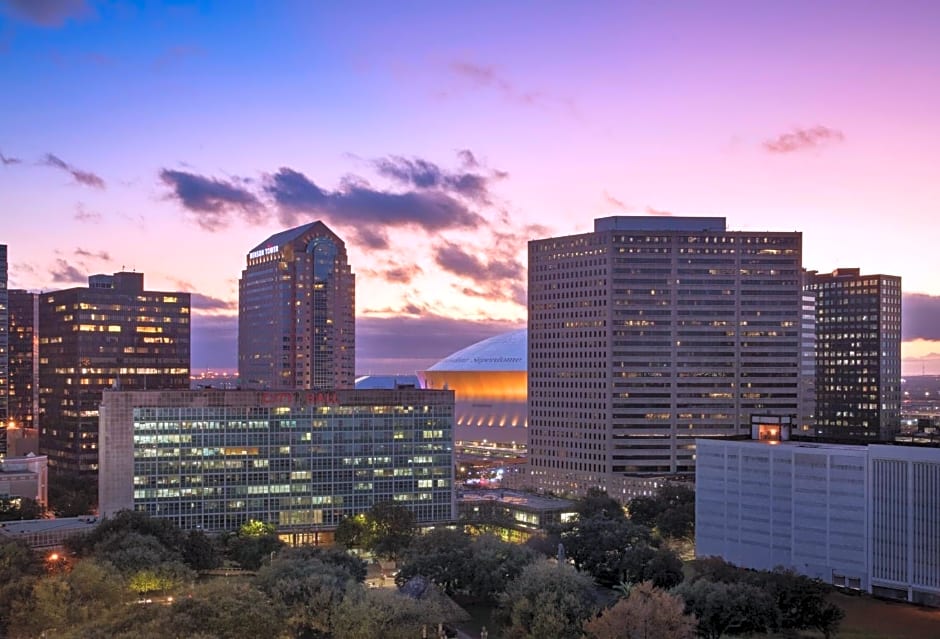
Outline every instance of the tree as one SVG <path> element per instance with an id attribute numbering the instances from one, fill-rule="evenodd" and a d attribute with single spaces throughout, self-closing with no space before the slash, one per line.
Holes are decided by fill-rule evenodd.
<path id="1" fill-rule="evenodd" d="M 826 602 L 826 596 L 831 588 L 819 580 L 810 578 L 790 570 L 778 568 L 772 571 L 757 571 L 741 570 L 741 580 L 763 590 L 774 600 L 779 613 L 779 628 L 786 630 L 798 630 L 816 628 L 825 634 L 824 627 L 831 626 L 830 633 L 836 630 L 844 614 L 839 608 Z"/>
<path id="2" fill-rule="evenodd" d="M 415 534 L 415 521 L 414 514 L 406 508 L 392 502 L 381 502 L 372 506 L 366 514 L 367 527 L 366 548 L 380 556 L 395 560 L 410 544 Z"/>
<path id="3" fill-rule="evenodd" d="M 428 636 L 433 636 L 438 624 L 461 619 L 466 615 L 458 608 L 439 599 L 415 599 L 391 590 L 384 589 L 368 590 L 360 589 L 342 601 L 335 612 L 332 633 L 333 639 L 412 639 L 422 636 L 422 628 L 427 629 Z"/>
<path id="4" fill-rule="evenodd" d="M 694 535 L 694 520 L 695 496 L 694 491 L 684 485 L 667 485 L 660 488 L 656 496 L 642 496 L 632 499 L 628 505 L 630 519 L 635 523 L 656 529 L 664 538 L 679 539 L 688 539 Z"/>
<path id="5" fill-rule="evenodd" d="M 483 535 L 474 538 L 470 546 L 469 577 L 465 586 L 467 594 L 486 601 L 495 602 L 511 582 L 519 576 L 525 568 L 536 561 L 538 555 L 529 548 L 504 541 L 493 535 Z"/>
<path id="6" fill-rule="evenodd" d="M 424 576 L 439 586 L 448 594 L 453 594 L 465 588 L 472 579 L 471 572 L 471 538 L 462 531 L 444 528 L 437 528 L 423 535 L 415 537 L 405 553 L 403 563 L 396 581 L 401 584 L 418 575 Z"/>
<path id="7" fill-rule="evenodd" d="M 584 630 L 587 639 L 658 639 L 667 637 L 671 639 L 691 639 L 695 636 L 696 620 L 692 615 L 683 614 L 685 604 L 682 599 L 656 587 L 650 582 L 643 582 L 632 588 L 628 596 L 619 600 L 614 606 L 603 611 L 600 616 L 585 623 Z"/>
<path id="8" fill-rule="evenodd" d="M 45 509 L 40 503 L 33 499 L 26 497 L 0 497 L 0 521 L 30 520 L 43 518 L 45 515 Z"/>
<path id="9" fill-rule="evenodd" d="M 701 579 L 715 582 L 734 583 L 744 579 L 746 571 L 726 561 L 720 557 L 713 556 L 696 559 L 688 563 L 691 573 L 689 581 L 695 581 Z"/>
<path id="10" fill-rule="evenodd" d="M 686 601 L 686 613 L 692 613 L 698 620 L 698 633 L 705 639 L 719 639 L 726 634 L 738 635 L 752 633 L 764 633 L 778 626 L 778 611 L 772 598 L 759 588 L 743 583 L 717 583 L 702 579 L 692 582 L 685 582 L 673 591 Z"/>
<path id="11" fill-rule="evenodd" d="M 672 551 L 665 548 L 655 548 L 642 543 L 623 552 L 620 565 L 620 578 L 625 581 L 633 583 L 639 583 L 645 581 L 651 581 L 655 587 L 665 589 L 673 588 L 682 582 L 684 577 L 681 559 Z"/>
<path id="12" fill-rule="evenodd" d="M 243 537 L 262 537 L 272 535 L 276 533 L 276 528 L 274 524 L 252 519 L 242 524 L 239 529 L 238 536 Z"/>
<path id="13" fill-rule="evenodd" d="M 358 548 L 364 545 L 367 532 L 366 522 L 366 518 L 364 514 L 360 514 L 353 516 L 347 516 L 341 519 L 334 534 L 335 542 L 347 548 Z"/>
<path id="14" fill-rule="evenodd" d="M 77 473 L 57 469 L 49 472 L 48 494 L 49 508 L 57 518 L 74 517 L 93 513 L 97 506 L 98 486 L 95 480 Z"/>
<path id="15" fill-rule="evenodd" d="M 229 558 L 236 562 L 243 568 L 249 570 L 257 570 L 266 561 L 271 561 L 273 555 L 283 548 L 285 544 L 274 534 L 259 536 L 253 534 L 246 536 L 238 535 L 229 539 L 227 549 Z"/>
<path id="16" fill-rule="evenodd" d="M 245 637 L 261 637 L 284 638 L 288 636 L 285 615 L 263 592 L 245 583 L 227 579 L 216 579 L 197 587 L 190 596 L 178 598 L 169 606 L 160 606 L 162 612 L 149 625 L 138 629 L 139 637 L 200 637 L 220 639 L 241 639 Z"/>
<path id="17" fill-rule="evenodd" d="M 130 533 L 136 533 L 144 537 L 153 537 L 163 549 L 172 554 L 179 553 L 183 543 L 183 534 L 177 526 L 170 521 L 154 518 L 143 512 L 130 510 L 123 510 L 110 517 L 103 518 L 94 529 L 84 534 L 72 536 L 66 540 L 66 548 L 79 557 L 94 553 L 100 545 L 104 546 L 111 543 L 122 544 L 121 538 Z"/>
<path id="18" fill-rule="evenodd" d="M 192 583 L 197 575 L 182 562 L 166 562 L 151 568 L 146 568 L 136 571 L 128 577 L 128 587 L 138 595 L 142 595 L 159 592 L 163 594 L 176 591 L 180 587 L 188 583 Z"/>
<path id="19" fill-rule="evenodd" d="M 188 533 L 183 543 L 181 552 L 183 560 L 190 568 L 197 571 L 213 569 L 221 565 L 221 554 L 218 544 L 201 530 L 193 530 Z"/>
<path id="20" fill-rule="evenodd" d="M 629 549 L 642 545 L 649 545 L 651 538 L 649 530 L 635 524 L 624 518 L 609 518 L 603 515 L 597 515 L 583 520 L 579 519 L 571 524 L 560 535 L 567 555 L 574 563 L 576 567 L 594 576 L 603 585 L 613 585 L 622 579 L 625 568 L 625 555 Z"/>
<path id="21" fill-rule="evenodd" d="M 156 567 L 164 563 L 181 561 L 181 554 L 165 546 L 154 536 L 132 531 L 118 531 L 114 530 L 97 542 L 91 549 L 90 555 L 109 562 L 123 574 L 127 575 L 142 570 Z"/>
<path id="22" fill-rule="evenodd" d="M 499 604 L 494 616 L 504 629 L 502 635 L 507 639 L 541 639 L 547 637 L 555 639 L 580 639 L 582 622 L 594 615 L 595 601 L 593 579 L 568 565 L 544 560 L 528 565 L 517 578 L 509 583 L 505 593 L 500 597 Z"/>
<path id="23" fill-rule="evenodd" d="M 42 572 L 42 562 L 23 540 L 0 538 L 0 637 L 6 636 L 12 610 L 26 606 L 35 582 Z"/>
<path id="24" fill-rule="evenodd" d="M 830 639 L 837 634 L 842 621 L 845 616 L 844 610 L 832 603 L 823 602 L 819 607 L 810 612 L 805 621 L 807 627 L 817 630 L 823 634 L 826 639 Z"/>
<path id="25" fill-rule="evenodd" d="M 253 583 L 277 604 L 287 611 L 287 624 L 296 636 L 325 636 L 331 631 L 335 611 L 344 598 L 357 587 L 359 571 L 354 568 L 355 575 L 346 568 L 355 565 L 341 561 L 336 553 L 316 552 L 317 549 L 298 548 L 285 550 L 269 565 L 262 567 Z M 365 566 L 360 560 L 350 557 L 359 563 L 364 578 Z"/>
<path id="26" fill-rule="evenodd" d="M 596 487 L 593 487 L 588 490 L 586 495 L 577 501 L 576 508 L 580 519 L 587 519 L 598 516 L 613 519 L 621 519 L 625 518 L 624 510 L 620 503 L 608 495 L 606 491 Z"/>
<path id="27" fill-rule="evenodd" d="M 656 524 L 656 519 L 662 511 L 660 500 L 656 497 L 648 496 L 638 496 L 629 501 L 628 505 L 629 519 L 635 523 L 652 529 Z"/>
<path id="28" fill-rule="evenodd" d="M 71 572 L 48 576 L 35 582 L 31 595 L 26 605 L 14 610 L 11 622 L 11 637 L 36 637 L 45 632 L 52 636 L 83 636 L 73 632 L 84 624 L 93 623 L 111 609 L 123 606 L 130 594 L 120 574 L 108 564 L 86 559 L 76 563 Z"/>
<path id="29" fill-rule="evenodd" d="M 663 537 L 674 539 L 688 539 L 694 537 L 694 522 L 695 516 L 694 503 L 690 504 L 682 504 L 669 507 L 662 511 L 655 519 L 655 527 Z"/>

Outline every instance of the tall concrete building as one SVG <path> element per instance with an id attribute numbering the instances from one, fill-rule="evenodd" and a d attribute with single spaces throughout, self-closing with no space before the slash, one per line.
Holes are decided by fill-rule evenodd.
<path id="1" fill-rule="evenodd" d="M 9 378 L 8 335 L 9 313 L 7 246 L 0 244 L 0 456 L 6 455 L 6 428 L 8 421 L 8 388 Z"/>
<path id="2" fill-rule="evenodd" d="M 695 437 L 716 437 L 748 432 L 751 414 L 796 416 L 799 409 L 802 234 L 795 232 L 728 232 L 724 218 L 612 217 L 595 220 L 593 233 L 531 241 L 529 245 L 528 393 L 529 411 L 529 481 L 535 488 L 577 494 L 592 486 L 616 485 L 624 476 L 690 473 L 695 469 Z"/>
<path id="3" fill-rule="evenodd" d="M 901 389 L 901 277 L 886 275 L 862 275 L 858 268 L 840 268 L 830 273 L 806 272 L 806 291 L 815 295 L 816 315 L 816 395 L 815 434 L 822 437 L 873 441 L 892 439 L 898 430 L 900 423 Z"/>
<path id="4" fill-rule="evenodd" d="M 355 277 L 349 266 L 344 242 L 320 221 L 274 234 L 247 254 L 247 264 L 239 282 L 239 378 L 243 389 L 352 389 L 355 383 Z"/>
<path id="5" fill-rule="evenodd" d="M 112 275 L 92 275 L 87 286 L 40 294 L 39 307 L 40 451 L 49 457 L 50 469 L 96 473 L 98 466 L 98 411 L 103 389 L 116 388 L 132 390 L 189 388 L 190 370 L 190 297 L 188 293 L 145 291 L 143 273 L 121 272 Z"/>
<path id="6" fill-rule="evenodd" d="M 9 374 L 8 383 L 8 419 L 18 428 L 33 429 L 37 427 L 38 403 L 38 295 L 21 289 L 13 289 L 8 291 L 9 297 L 8 349 Z"/>

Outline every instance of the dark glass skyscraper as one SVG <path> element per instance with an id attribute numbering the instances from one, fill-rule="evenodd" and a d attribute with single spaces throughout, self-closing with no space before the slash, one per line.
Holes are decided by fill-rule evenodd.
<path id="1" fill-rule="evenodd" d="M 89 278 L 89 287 L 79 287 L 40 295 L 39 308 L 40 451 L 48 456 L 51 468 L 94 473 L 98 466 L 98 419 L 102 390 L 108 388 L 131 390 L 188 389 L 190 379 L 190 295 L 186 293 L 144 291 L 143 273 L 120 272 L 113 275 L 94 275 Z"/>
<path id="2" fill-rule="evenodd" d="M 9 314 L 7 246 L 0 244 L 0 455 L 6 455 L 6 427 L 8 419 L 8 385 L 9 381 L 8 354 L 8 332 Z"/>
<path id="3" fill-rule="evenodd" d="M 822 437 L 865 440 L 892 439 L 897 432 L 900 422 L 901 388 L 901 277 L 886 275 L 861 275 L 859 268 L 841 268 L 829 273 L 807 272 L 805 286 L 816 298 L 816 387 L 815 434 Z"/>
<path id="4" fill-rule="evenodd" d="M 249 252 L 239 285 L 239 375 L 242 389 L 352 389 L 355 381 L 355 278 L 348 263 L 344 242 L 320 221 L 274 234 Z"/>
<path id="5" fill-rule="evenodd" d="M 24 290 L 14 289 L 9 291 L 8 356 L 9 367 L 8 388 L 8 418 L 19 428 L 35 428 L 38 411 L 38 334 L 36 330 L 38 317 L 38 295 Z"/>

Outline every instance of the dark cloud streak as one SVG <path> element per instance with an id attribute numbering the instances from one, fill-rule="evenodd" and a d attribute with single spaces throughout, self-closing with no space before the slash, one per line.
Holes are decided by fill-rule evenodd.
<path id="1" fill-rule="evenodd" d="M 438 189 L 461 196 L 482 204 L 490 204 L 489 181 L 494 178 L 474 173 L 467 172 L 453 173 L 444 170 L 434 163 L 418 158 L 410 159 L 398 156 L 392 156 L 374 161 L 374 166 L 379 173 L 404 185 L 422 189 Z M 470 154 L 473 166 L 479 166 L 476 160 L 468 150 L 460 153 Z M 497 180 L 505 177 L 505 173 L 496 173 Z"/>
<path id="2" fill-rule="evenodd" d="M 79 169 L 71 165 L 52 153 L 48 153 L 43 156 L 41 163 L 43 165 L 59 169 L 70 174 L 78 183 L 95 188 L 102 189 L 106 188 L 105 181 L 99 176 L 92 172 Z"/>
<path id="3" fill-rule="evenodd" d="M 55 27 L 60 26 L 70 19 L 83 17 L 92 13 L 90 6 L 86 0 L 6 0 L 5 4 L 12 8 L 12 13 L 29 22 L 46 27 Z"/>
<path id="4" fill-rule="evenodd" d="M 280 208 L 280 221 L 287 226 L 297 224 L 301 214 L 322 215 L 337 225 L 417 226 L 429 231 L 438 231 L 451 228 L 475 228 L 484 224 L 483 218 L 446 193 L 435 191 L 414 191 L 399 193 L 377 190 L 360 183 L 345 182 L 338 191 L 325 191 L 302 173 L 283 166 L 270 178 L 264 189 Z"/>
<path id="5" fill-rule="evenodd" d="M 87 250 L 80 247 L 75 248 L 75 255 L 80 257 L 91 258 L 103 261 L 110 261 L 111 257 L 108 253 L 104 251 L 100 251 L 96 252 Z"/>
<path id="6" fill-rule="evenodd" d="M 764 141 L 763 148 L 768 152 L 780 154 L 802 151 L 820 147 L 826 144 L 841 142 L 846 138 L 841 131 L 821 125 L 818 125 L 807 129 L 797 128 L 791 132 L 780 135 L 776 138 Z"/>
<path id="7" fill-rule="evenodd" d="M 263 223 L 267 217 L 263 204 L 252 192 L 232 182 L 207 177 L 183 171 L 164 169 L 160 171 L 160 178 L 172 191 L 171 197 L 175 197 L 184 208 L 194 215 L 196 223 L 207 231 L 217 231 L 229 227 L 231 214 L 237 214 L 248 223 L 256 225 Z"/>
<path id="8" fill-rule="evenodd" d="M 9 157 L 4 155 L 0 152 L 0 161 L 4 166 L 20 164 L 22 163 L 22 159 L 15 157 Z"/>
<path id="9" fill-rule="evenodd" d="M 940 340 L 940 296 L 916 293 L 905 293 L 902 297 L 902 332 L 903 340 L 910 341 L 918 339 L 931 340 Z"/>
<path id="10" fill-rule="evenodd" d="M 54 266 L 49 272 L 53 282 L 59 283 L 80 284 L 87 282 L 87 277 L 74 266 L 65 261 L 64 259 L 58 258 Z"/>

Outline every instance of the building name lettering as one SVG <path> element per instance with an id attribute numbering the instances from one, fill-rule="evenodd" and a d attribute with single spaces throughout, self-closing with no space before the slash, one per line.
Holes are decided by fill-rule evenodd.
<path id="1" fill-rule="evenodd" d="M 249 259 L 254 259 L 265 256 L 277 253 L 279 250 L 279 246 L 275 245 L 272 246 L 256 250 L 249 253 Z"/>

